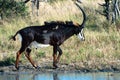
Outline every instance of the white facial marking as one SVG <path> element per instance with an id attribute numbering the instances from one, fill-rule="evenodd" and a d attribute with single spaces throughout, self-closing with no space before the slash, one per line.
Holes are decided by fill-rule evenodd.
<path id="1" fill-rule="evenodd" d="M 78 38 L 82 41 L 84 41 L 85 40 L 83 32 L 83 28 L 80 33 L 79 31 Z"/>

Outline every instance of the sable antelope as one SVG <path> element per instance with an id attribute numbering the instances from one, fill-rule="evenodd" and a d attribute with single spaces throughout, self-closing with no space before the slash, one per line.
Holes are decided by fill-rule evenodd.
<path id="1" fill-rule="evenodd" d="M 69 38 L 74 35 L 79 35 L 77 36 L 81 39 L 79 40 L 85 40 L 83 32 L 83 30 L 86 20 L 86 15 L 84 11 L 79 5 L 77 2 L 76 4 L 78 7 L 82 12 L 83 16 L 83 20 L 82 24 L 75 23 L 71 21 L 62 22 L 61 20 L 61 22 L 59 21 L 45 22 L 45 24 L 40 26 L 30 26 L 22 29 L 16 32 L 17 33 L 13 36 L 12 37 L 13 40 L 16 40 L 16 37 L 18 34 L 21 40 L 21 46 L 20 50 L 16 53 L 16 60 L 15 65 L 16 69 L 19 69 L 18 65 L 19 61 L 19 60 L 21 53 L 25 51 L 26 52 L 25 55 L 33 66 L 33 67 L 37 68 L 38 67 L 33 61 L 30 56 L 31 48 L 32 47 L 38 48 L 39 47 L 46 47 L 50 45 L 51 46 L 53 46 L 53 64 L 54 68 L 55 68 L 59 67 L 57 65 L 58 61 L 59 63 L 60 57 L 62 54 L 63 53 L 60 47 L 60 46 L 63 42 Z M 57 53 L 57 52 L 59 52 L 58 56 Z"/>

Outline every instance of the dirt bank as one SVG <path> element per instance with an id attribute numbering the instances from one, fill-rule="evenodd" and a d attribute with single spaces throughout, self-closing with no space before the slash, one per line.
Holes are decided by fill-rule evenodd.
<path id="1" fill-rule="evenodd" d="M 53 69 L 52 64 L 53 63 L 43 63 L 45 64 L 41 63 L 38 69 L 34 69 L 30 64 L 25 65 L 27 64 L 22 65 L 24 64 L 20 64 L 19 69 L 20 70 L 16 70 L 14 66 L 15 65 L 5 66 L 0 66 L 0 72 L 6 73 L 13 72 L 13 73 L 18 72 L 65 72 L 65 71 L 69 72 L 73 71 L 71 72 L 120 72 L 120 67 L 116 66 L 117 67 L 110 66 L 110 65 L 106 67 L 102 67 L 101 65 L 101 68 L 93 68 L 88 66 L 84 67 L 80 66 L 80 62 L 79 64 L 77 63 L 65 64 L 63 63 L 59 64 L 59 68 L 55 69 Z"/>

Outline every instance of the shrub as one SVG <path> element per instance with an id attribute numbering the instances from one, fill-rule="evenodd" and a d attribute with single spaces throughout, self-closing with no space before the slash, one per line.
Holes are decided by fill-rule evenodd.
<path id="1" fill-rule="evenodd" d="M 13 0 L 0 0 L 0 16 L 2 19 L 7 18 L 19 16 L 25 16 L 27 13 L 27 7 L 24 6 L 26 5 L 22 2 L 20 2 Z"/>
<path id="2" fill-rule="evenodd" d="M 0 66 L 7 66 L 12 65 L 16 62 L 15 61 L 13 57 L 10 57 L 6 58 L 2 61 L 0 61 Z"/>

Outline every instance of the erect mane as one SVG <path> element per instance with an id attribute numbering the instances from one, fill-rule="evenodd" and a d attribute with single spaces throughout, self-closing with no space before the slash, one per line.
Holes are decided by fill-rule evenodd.
<path id="1" fill-rule="evenodd" d="M 79 27 L 79 24 L 77 23 L 72 22 L 74 21 L 52 21 L 48 22 L 46 21 L 45 20 L 44 25 L 50 25 L 48 26 L 53 25 L 63 25 L 74 26 Z"/>

